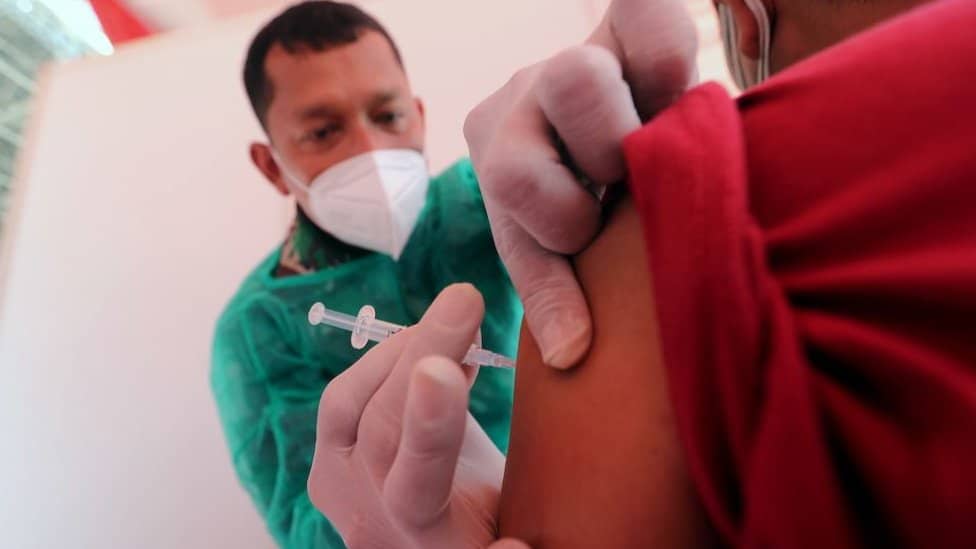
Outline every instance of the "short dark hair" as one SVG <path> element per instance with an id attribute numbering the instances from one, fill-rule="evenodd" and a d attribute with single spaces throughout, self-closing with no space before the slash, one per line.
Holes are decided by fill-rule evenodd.
<path id="1" fill-rule="evenodd" d="M 388 41 L 399 64 L 403 65 L 399 50 L 390 35 L 377 20 L 357 7 L 349 4 L 324 0 L 303 1 L 288 8 L 264 26 L 253 39 L 248 50 L 243 71 L 244 84 L 252 107 L 261 124 L 266 129 L 266 115 L 274 93 L 273 85 L 265 71 L 265 63 L 268 53 L 275 44 L 279 44 L 290 54 L 300 53 L 304 50 L 323 51 L 330 48 L 355 42 L 366 31 L 377 31 Z"/>

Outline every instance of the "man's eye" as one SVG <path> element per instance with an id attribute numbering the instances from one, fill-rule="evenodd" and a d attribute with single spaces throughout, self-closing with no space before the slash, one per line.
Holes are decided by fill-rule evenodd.
<path id="1" fill-rule="evenodd" d="M 377 123 L 385 125 L 390 125 L 396 123 L 402 116 L 399 112 L 384 112 L 379 114 L 376 118 Z"/>
<path id="2" fill-rule="evenodd" d="M 330 125 L 317 128 L 313 130 L 307 134 L 306 138 L 311 141 L 321 141 L 327 139 L 335 133 L 337 129 L 334 125 Z"/>

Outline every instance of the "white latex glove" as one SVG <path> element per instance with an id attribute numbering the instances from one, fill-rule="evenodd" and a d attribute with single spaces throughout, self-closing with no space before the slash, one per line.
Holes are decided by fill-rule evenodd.
<path id="1" fill-rule="evenodd" d="M 504 458 L 467 410 L 468 390 L 477 370 L 458 364 L 475 338 L 484 313 L 483 299 L 473 286 L 462 284 L 449 287 L 440 294 L 419 323 L 374 348 L 326 387 L 320 404 L 315 455 L 307 487 L 312 502 L 331 521 L 350 549 L 485 549 L 528 549 L 524 544 L 513 540 L 495 541 L 498 500 L 504 468 Z"/>
<path id="2" fill-rule="evenodd" d="M 587 45 L 572 48 L 544 62 L 521 70 L 503 87 L 470 112 L 464 128 L 474 165 L 478 174 L 497 248 L 525 305 L 526 320 L 547 364 L 564 369 L 576 363 L 588 349 L 593 331 L 587 305 L 566 255 L 578 253 L 594 238 L 601 226 L 601 204 L 580 184 L 574 168 L 596 186 L 615 184 L 627 176 L 621 145 L 622 139 L 677 97 L 697 79 L 694 62 L 697 45 L 695 26 L 681 0 L 615 0 Z M 569 166 L 564 151 L 572 158 Z"/>

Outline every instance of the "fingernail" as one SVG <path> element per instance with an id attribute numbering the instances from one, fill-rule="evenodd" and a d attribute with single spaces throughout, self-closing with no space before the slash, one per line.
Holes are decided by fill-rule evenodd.
<path id="1" fill-rule="evenodd" d="M 470 284 L 455 284 L 443 290 L 429 310 L 430 319 L 441 325 L 452 328 L 469 325 L 473 322 L 480 322 L 479 309 L 480 293 Z"/>
<path id="2" fill-rule="evenodd" d="M 559 318 L 546 324 L 538 341 L 543 360 L 547 365 L 559 369 L 568 369 L 577 363 L 583 356 L 588 349 L 590 344 L 591 334 L 587 323 L 576 319 Z"/>
<path id="3" fill-rule="evenodd" d="M 455 383 L 458 378 L 457 374 L 459 367 L 450 361 L 439 357 L 431 357 L 422 365 L 422 371 L 425 376 L 440 387 L 449 387 Z"/>
<path id="4" fill-rule="evenodd" d="M 455 397 L 452 393 L 454 386 L 459 383 L 459 378 L 464 378 L 459 366 L 449 360 L 439 357 L 428 357 L 418 367 L 418 374 L 417 385 L 418 397 L 417 408 L 422 420 L 431 423 L 442 422 L 445 418 L 445 414 L 450 408 L 450 402 Z M 464 383 L 463 379 L 460 383 Z"/>

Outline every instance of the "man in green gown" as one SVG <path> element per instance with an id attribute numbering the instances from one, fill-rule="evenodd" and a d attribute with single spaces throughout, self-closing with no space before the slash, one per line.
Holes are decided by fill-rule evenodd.
<path id="1" fill-rule="evenodd" d="M 428 175 L 423 155 L 425 126 L 423 104 L 413 95 L 396 45 L 378 22 L 356 7 L 336 2 L 314 1 L 294 5 L 265 26 L 253 39 L 244 67 L 245 88 L 270 142 L 251 144 L 250 158 L 268 181 L 284 195 L 294 194 L 298 205 L 295 220 L 284 242 L 256 267 L 233 296 L 218 322 L 213 347 L 212 385 L 235 470 L 280 546 L 291 548 L 344 548 L 342 540 L 309 500 L 305 486 L 313 455 L 317 408 L 324 387 L 365 353 L 350 346 L 350 333 L 329 327 L 308 325 L 307 311 L 315 301 L 353 316 L 365 303 L 374 306 L 378 318 L 400 324 L 416 323 L 441 289 L 454 282 L 472 282 L 483 295 L 487 310 L 482 329 L 483 347 L 514 357 L 522 309 L 495 249 L 474 171 L 467 160 L 459 161 L 435 178 Z M 507 448 L 512 396 L 512 371 L 482 368 L 472 392 L 470 410 L 503 453 Z"/>

